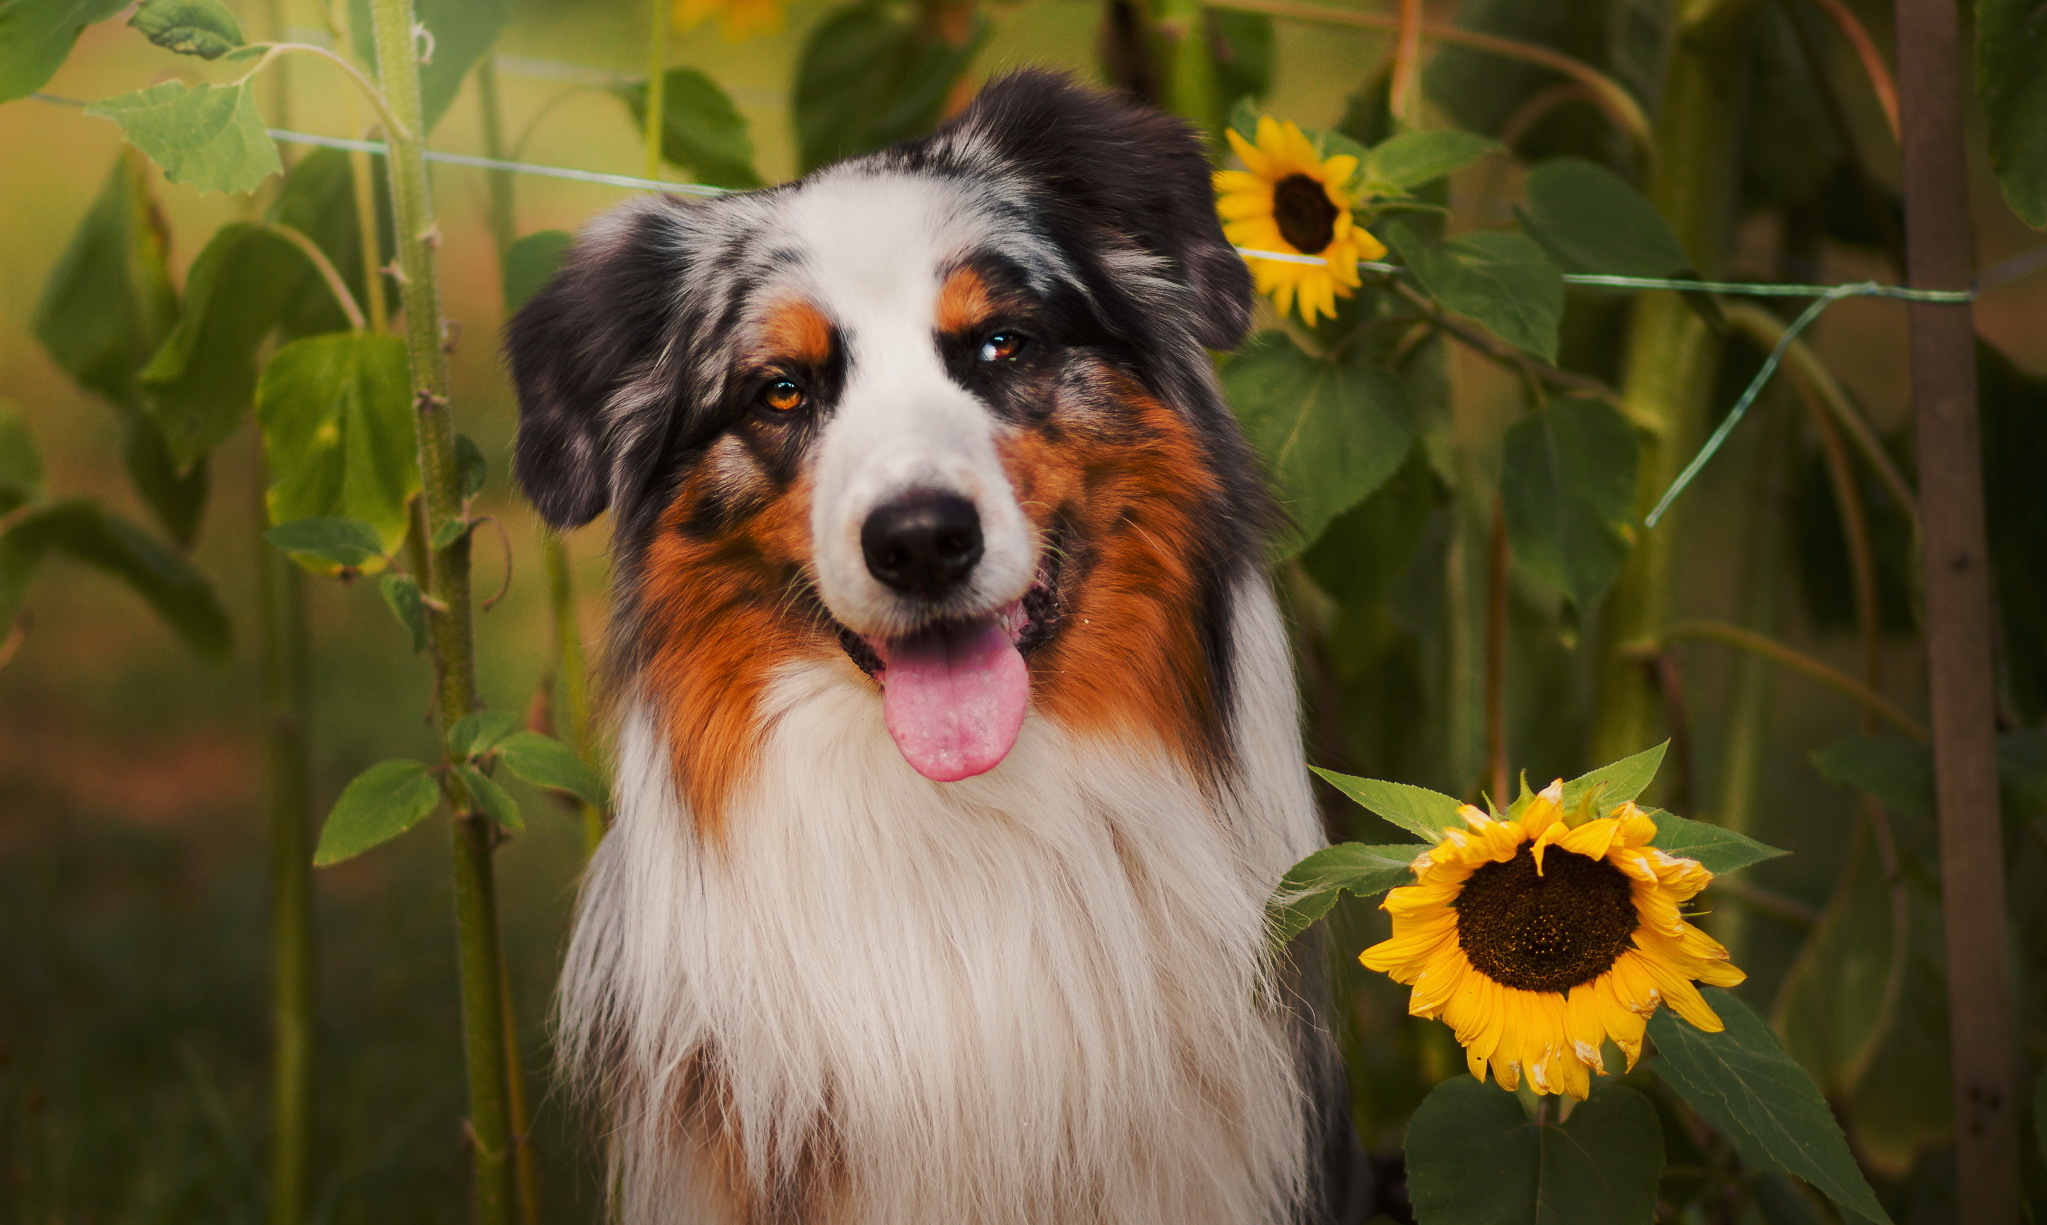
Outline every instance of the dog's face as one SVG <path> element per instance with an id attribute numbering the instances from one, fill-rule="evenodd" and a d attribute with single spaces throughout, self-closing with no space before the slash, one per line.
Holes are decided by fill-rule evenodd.
<path id="1" fill-rule="evenodd" d="M 986 772 L 1004 759 L 1030 708 L 1078 729 L 1149 736 L 1196 759 L 1217 751 L 1225 705 L 1229 583 L 1255 558 L 1265 506 L 1203 351 L 1235 344 L 1247 325 L 1249 280 L 1214 219 L 1206 158 L 1180 125 L 1036 74 L 1001 80 L 945 132 L 779 189 L 694 204 L 648 199 L 618 210 L 587 231 L 560 274 L 513 322 L 507 342 L 523 408 L 517 473 L 541 513 L 563 528 L 614 511 L 620 591 L 619 662 L 666 715 L 681 784 L 700 820 L 713 820 L 750 759 L 760 695 L 777 665 L 806 658 L 838 662 L 850 681 L 877 690 L 889 731 L 908 766 L 941 783 Z"/>

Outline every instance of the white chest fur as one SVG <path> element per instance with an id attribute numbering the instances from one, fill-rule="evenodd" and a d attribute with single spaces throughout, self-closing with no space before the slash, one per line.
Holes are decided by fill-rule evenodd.
<path id="1" fill-rule="evenodd" d="M 619 820 L 589 872 L 563 987 L 562 1031 L 568 1065 L 610 1083 L 623 1219 L 630 1223 L 725 1220 L 701 1156 L 679 1141 L 671 1116 L 694 1060 L 708 1059 L 722 1086 L 727 1176 L 794 1196 L 803 1161 L 830 1154 L 830 1202 L 786 1203 L 805 1222 L 1079 1225 L 1275 1225 L 1291 1219 L 1304 1177 L 1304 1108 L 1286 1021 L 1261 973 L 1262 903 L 1281 872 L 1319 839 L 1299 759 L 1291 675 L 1276 613 L 1262 584 L 1248 584 L 1238 611 L 1240 783 L 1218 800 L 1157 749 L 1123 740 L 1083 740 L 1033 715 L 1008 760 L 989 774 L 949 785 L 925 781 L 900 760 L 870 688 L 843 666 L 810 664 L 784 670 L 768 696 L 759 769 L 726 816 L 722 846 L 703 845 L 678 805 L 665 750 L 644 710 L 629 708 L 620 737 Z"/>

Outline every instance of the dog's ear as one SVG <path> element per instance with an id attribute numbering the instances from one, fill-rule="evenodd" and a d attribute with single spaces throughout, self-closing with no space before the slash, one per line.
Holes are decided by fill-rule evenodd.
<path id="1" fill-rule="evenodd" d="M 616 456 L 608 410 L 617 392 L 636 376 L 646 373 L 676 320 L 677 289 L 688 272 L 686 205 L 660 197 L 625 205 L 586 228 L 551 281 L 519 310 L 506 327 L 505 348 L 521 408 L 514 467 L 519 482 L 544 519 L 559 530 L 582 526 L 603 511 L 611 501 Z"/>
<path id="2" fill-rule="evenodd" d="M 1164 113 L 1079 86 L 1063 75 L 1026 70 L 991 81 L 956 122 L 953 130 L 991 144 L 1002 159 L 1043 184 L 1047 207 L 1083 233 L 1106 226 L 1168 260 L 1191 295 L 1198 341 L 1210 348 L 1228 349 L 1241 342 L 1249 326 L 1252 283 L 1244 261 L 1224 238 L 1215 205 L 1211 165 L 1204 146 L 1190 126 Z"/>

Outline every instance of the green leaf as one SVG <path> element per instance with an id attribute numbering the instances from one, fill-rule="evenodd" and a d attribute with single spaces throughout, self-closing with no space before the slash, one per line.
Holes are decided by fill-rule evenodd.
<path id="1" fill-rule="evenodd" d="M 168 265 L 169 225 L 149 193 L 146 166 L 138 156 L 124 151 L 116 160 L 100 190 L 44 285 L 34 318 L 35 334 L 55 363 L 78 384 L 129 410 L 140 409 L 135 377 L 176 323 L 178 302 Z"/>
<path id="2" fill-rule="evenodd" d="M 1716 877 L 1789 853 L 1720 826 L 1685 818 L 1661 810 L 1651 809 L 1645 811 L 1659 831 L 1651 845 L 1671 855 L 1696 860 Z"/>
<path id="3" fill-rule="evenodd" d="M 1345 889 L 1360 897 L 1370 898 L 1412 880 L 1411 863 L 1429 847 L 1423 844 L 1368 845 L 1356 843 L 1339 843 L 1315 852 L 1291 867 L 1267 903 L 1266 918 L 1274 950 L 1284 946 L 1332 908 Z"/>
<path id="4" fill-rule="evenodd" d="M 365 333 L 341 333 L 296 341 L 277 351 L 264 371 L 257 391 L 256 414 L 272 479 L 265 502 L 272 523 L 326 517 L 346 518 L 368 524 L 377 534 L 379 555 L 389 556 L 399 548 L 410 527 L 409 503 L 421 488 L 405 341 L 396 335 Z"/>
<path id="5" fill-rule="evenodd" d="M 113 16 L 124 8 L 127 0 L 0 0 L 0 103 L 25 97 L 43 86 L 63 63 L 80 33 L 86 26 Z"/>
<path id="6" fill-rule="evenodd" d="M 157 45 L 177 53 L 213 60 L 243 45 L 246 40 L 234 16 L 216 0 L 142 0 L 128 24 Z"/>
<path id="7" fill-rule="evenodd" d="M 1363 172 L 1366 183 L 1376 187 L 1393 189 L 1403 193 L 1451 173 L 1501 148 L 1497 141 L 1458 128 L 1400 133 L 1372 148 L 1364 161 Z"/>
<path id="8" fill-rule="evenodd" d="M 502 262 L 501 277 L 507 315 L 515 312 L 553 277 L 573 240 L 568 232 L 560 230 L 542 230 L 519 238 L 505 252 Z"/>
<path id="9" fill-rule="evenodd" d="M 608 806 L 607 790 L 600 776 L 568 745 L 556 739 L 530 731 L 518 731 L 504 738 L 498 746 L 504 766 L 521 779 L 539 786 L 568 792 L 600 809 Z"/>
<path id="10" fill-rule="evenodd" d="M 434 532 L 430 541 L 430 548 L 436 552 L 446 548 L 462 538 L 474 527 L 476 521 L 465 518 L 451 518 L 441 522 Z"/>
<path id="11" fill-rule="evenodd" d="M 1887 1032 L 1895 1012 L 1904 950 L 1898 946 L 1893 899 L 1865 829 L 1858 829 L 1829 901 L 1787 973 L 1775 1002 L 1773 1019 L 1787 1051 L 1812 1074 L 1830 1098 L 1838 1101 L 1855 1091 Z"/>
<path id="12" fill-rule="evenodd" d="M 1358 345 L 1344 359 L 1334 362 L 1308 355 L 1281 331 L 1267 331 L 1254 336 L 1222 372 L 1229 401 L 1275 480 L 1280 499 L 1292 522 L 1280 546 L 1285 555 L 1296 553 L 1319 537 L 1332 519 L 1355 506 L 1393 475 L 1407 454 L 1413 439 L 1410 411 L 1403 387 L 1389 374 L 1369 364 Z"/>
<path id="13" fill-rule="evenodd" d="M 466 715 L 450 728 L 447 737 L 447 748 L 452 757 L 467 758 L 485 754 L 519 727 L 520 719 L 516 714 L 500 711 L 480 710 Z"/>
<path id="14" fill-rule="evenodd" d="M 2047 227 L 2047 10 L 2039 0 L 1976 0 L 1976 58 L 1977 92 L 1984 114 L 1991 159 L 2007 203 L 2030 227 Z"/>
<path id="15" fill-rule="evenodd" d="M 188 275 L 185 309 L 174 330 L 138 376 L 149 415 L 161 429 L 173 461 L 183 470 L 232 433 L 253 401 L 258 381 L 256 355 L 261 342 L 275 327 L 307 259 L 297 247 L 267 228 L 249 223 L 229 223 L 215 232 Z"/>
<path id="16" fill-rule="evenodd" d="M 1416 447 L 1391 479 L 1353 508 L 1334 518 L 1316 542 L 1302 554 L 1302 563 L 1319 588 L 1344 607 L 1364 610 L 1384 599 L 1409 564 L 1421 542 L 1438 495 L 1436 481 L 1423 448 Z"/>
<path id="17" fill-rule="evenodd" d="M 1504 341 L 1548 361 L 1555 361 L 1564 298 L 1560 271 L 1536 242 L 1521 234 L 1482 230 L 1437 245 L 1405 220 L 1392 219 L 1378 227 L 1423 288 L 1445 310 L 1477 321 Z"/>
<path id="18" fill-rule="evenodd" d="M 423 649 L 427 642 L 428 630 L 422 592 L 417 582 L 412 576 L 398 573 L 387 573 L 379 580 L 380 592 L 396 618 L 410 633 L 414 653 Z"/>
<path id="19" fill-rule="evenodd" d="M 231 623 L 206 578 L 185 559 L 136 526 L 85 498 L 72 498 L 33 509 L 14 521 L 0 538 L 0 547 L 9 555 L 0 568 L 22 574 L 47 552 L 54 551 L 117 577 L 143 598 L 195 652 L 214 661 L 226 657 L 232 641 Z M 22 592 L 19 584 L 0 579 L 0 587 L 11 587 L 13 595 L 0 593 L 0 625 L 11 621 Z"/>
<path id="20" fill-rule="evenodd" d="M 1691 261 L 1668 223 L 1642 194 L 1606 168 L 1578 158 L 1559 158 L 1543 162 L 1530 173 L 1527 182 L 1528 205 L 1519 213 L 1524 227 L 1570 271 L 1640 277 L 1668 277 L 1686 269 Z"/>
<path id="21" fill-rule="evenodd" d="M 741 190 L 761 187 L 762 181 L 753 167 L 754 152 L 745 119 L 724 91 L 709 76 L 691 67 L 671 68 L 664 76 L 661 155 L 665 162 L 689 170 L 698 182 Z M 645 130 L 647 86 L 641 83 L 618 87 L 614 91 L 630 109 L 637 130 Z"/>
<path id="22" fill-rule="evenodd" d="M 899 17 L 884 3 L 868 0 L 826 14 L 812 29 L 797 64 L 793 105 L 801 171 L 806 173 L 827 164 L 925 134 L 936 124 L 946 99 L 987 38 L 990 25 L 977 12 L 973 29 L 962 45 L 956 47 L 921 30 L 915 20 Z"/>
<path id="23" fill-rule="evenodd" d="M 1500 491 L 1514 556 L 1527 568 L 1569 597 L 1582 614 L 1592 612 L 1631 550 L 1635 532 L 1633 519 L 1639 449 L 1632 425 L 1616 408 L 1594 400 L 1557 399 L 1512 425 L 1504 439 Z"/>
<path id="24" fill-rule="evenodd" d="M 359 520 L 336 516 L 324 516 L 299 519 L 279 524 L 265 532 L 265 540 L 291 554 L 313 557 L 347 569 L 360 569 L 369 561 L 383 557 L 381 538 L 374 527 Z"/>
<path id="25" fill-rule="evenodd" d="M 347 151 L 318 148 L 291 165 L 281 191 L 268 210 L 267 219 L 302 233 L 322 251 L 360 305 L 368 307 L 371 288 L 382 294 L 395 313 L 395 285 L 386 277 L 376 277 L 374 286 L 366 282 L 352 162 Z M 306 260 L 294 279 L 278 322 L 278 331 L 287 339 L 344 331 L 351 326 L 319 271 Z M 373 200 L 378 216 L 379 246 L 385 253 L 394 249 L 385 158 L 368 158 Z"/>
<path id="26" fill-rule="evenodd" d="M 1614 807 L 1637 798 L 1651 785 L 1670 744 L 1666 741 L 1649 749 L 1591 771 L 1565 783 L 1563 788 L 1562 807 L 1565 814 L 1575 816 L 1581 804 L 1596 803 L 1599 811 L 1591 815 L 1603 817 Z"/>
<path id="27" fill-rule="evenodd" d="M 248 192 L 282 169 L 275 143 L 267 133 L 249 82 L 191 87 L 173 80 L 86 107 L 86 113 L 118 122 L 126 140 L 154 160 L 172 181 L 191 185 L 201 191 Z"/>
<path id="28" fill-rule="evenodd" d="M 122 150 L 93 203 L 44 285 L 33 322 L 37 337 L 56 364 L 82 386 L 104 397 L 120 414 L 123 432 L 123 459 L 132 483 L 176 544 L 188 550 L 195 539 L 209 488 L 204 466 L 194 463 L 182 474 L 159 427 L 145 415 L 138 375 L 176 325 L 180 308 L 168 265 L 168 226 L 149 190 L 146 160 L 132 150 Z"/>
<path id="29" fill-rule="evenodd" d="M 314 856 L 314 866 L 328 866 L 356 856 L 409 830 L 434 811 L 440 801 L 440 790 L 430 769 L 419 761 L 392 759 L 375 764 L 352 780 L 338 798 L 325 823 Z"/>
<path id="30" fill-rule="evenodd" d="M 1862 1174 L 1825 1099 L 1808 1073 L 1787 1055 L 1764 1020 L 1739 999 L 1721 988 L 1701 987 L 1702 994 L 1727 1027 L 1714 1035 L 1691 1026 L 1666 1006 L 1653 1014 L 1647 1030 L 1657 1047 L 1656 1071 L 1714 1128 L 1734 1142 L 1748 1165 L 1763 1169 L 1782 1169 L 1799 1176 L 1847 1210 L 1884 1225 L 1891 1221 Z"/>
<path id="31" fill-rule="evenodd" d="M 455 456 L 462 500 L 466 502 L 475 497 L 485 485 L 488 475 L 488 463 L 481 450 L 474 441 L 465 434 L 458 434 L 455 441 Z M 436 544 L 437 549 L 445 544 Z"/>
<path id="32" fill-rule="evenodd" d="M 32 436 L 25 425 L 5 401 L 0 401 L 0 516 L 41 497 L 42 471 L 40 459 Z"/>
<path id="33" fill-rule="evenodd" d="M 1604 1085 L 1576 1107 L 1562 1124 L 1534 1121 L 1514 1094 L 1462 1075 L 1439 1084 L 1415 1111 L 1405 1138 L 1407 1182 L 1417 1221 L 1431 1225 L 1643 1225 L 1655 1218 L 1657 1188 L 1664 1161 L 1662 1133 L 1655 1108 L 1645 1095 L 1624 1086 Z"/>
<path id="34" fill-rule="evenodd" d="M 1837 787 L 1852 788 L 1872 797 L 1894 812 L 1917 819 L 1928 819 L 1934 814 L 1934 781 L 1932 757 L 1928 747 L 1894 732 L 1842 738 L 1811 752 L 1810 759 L 1822 777 Z"/>
<path id="35" fill-rule="evenodd" d="M 1466 822 L 1460 814 L 1461 803 L 1452 797 L 1416 786 L 1389 781 L 1358 778 L 1311 766 L 1313 771 L 1358 804 L 1431 843 L 1439 842 L 1447 830 L 1465 828 Z"/>
<path id="36" fill-rule="evenodd" d="M 457 764 L 452 768 L 479 809 L 504 828 L 515 833 L 524 829 L 523 820 L 515 798 L 499 783 L 474 767 L 464 764 Z"/>

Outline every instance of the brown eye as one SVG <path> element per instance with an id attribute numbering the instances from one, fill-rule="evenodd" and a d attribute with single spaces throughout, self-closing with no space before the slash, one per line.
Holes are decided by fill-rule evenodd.
<path id="1" fill-rule="evenodd" d="M 1005 331 L 992 334 L 982 345 L 979 354 L 980 361 L 991 363 L 1011 360 L 1017 357 L 1027 345 L 1027 338 L 1019 333 Z"/>
<path id="2" fill-rule="evenodd" d="M 805 393 L 794 381 L 787 379 L 778 379 L 767 384 L 760 394 L 761 403 L 767 408 L 779 413 L 787 413 L 802 407 L 806 401 Z"/>

